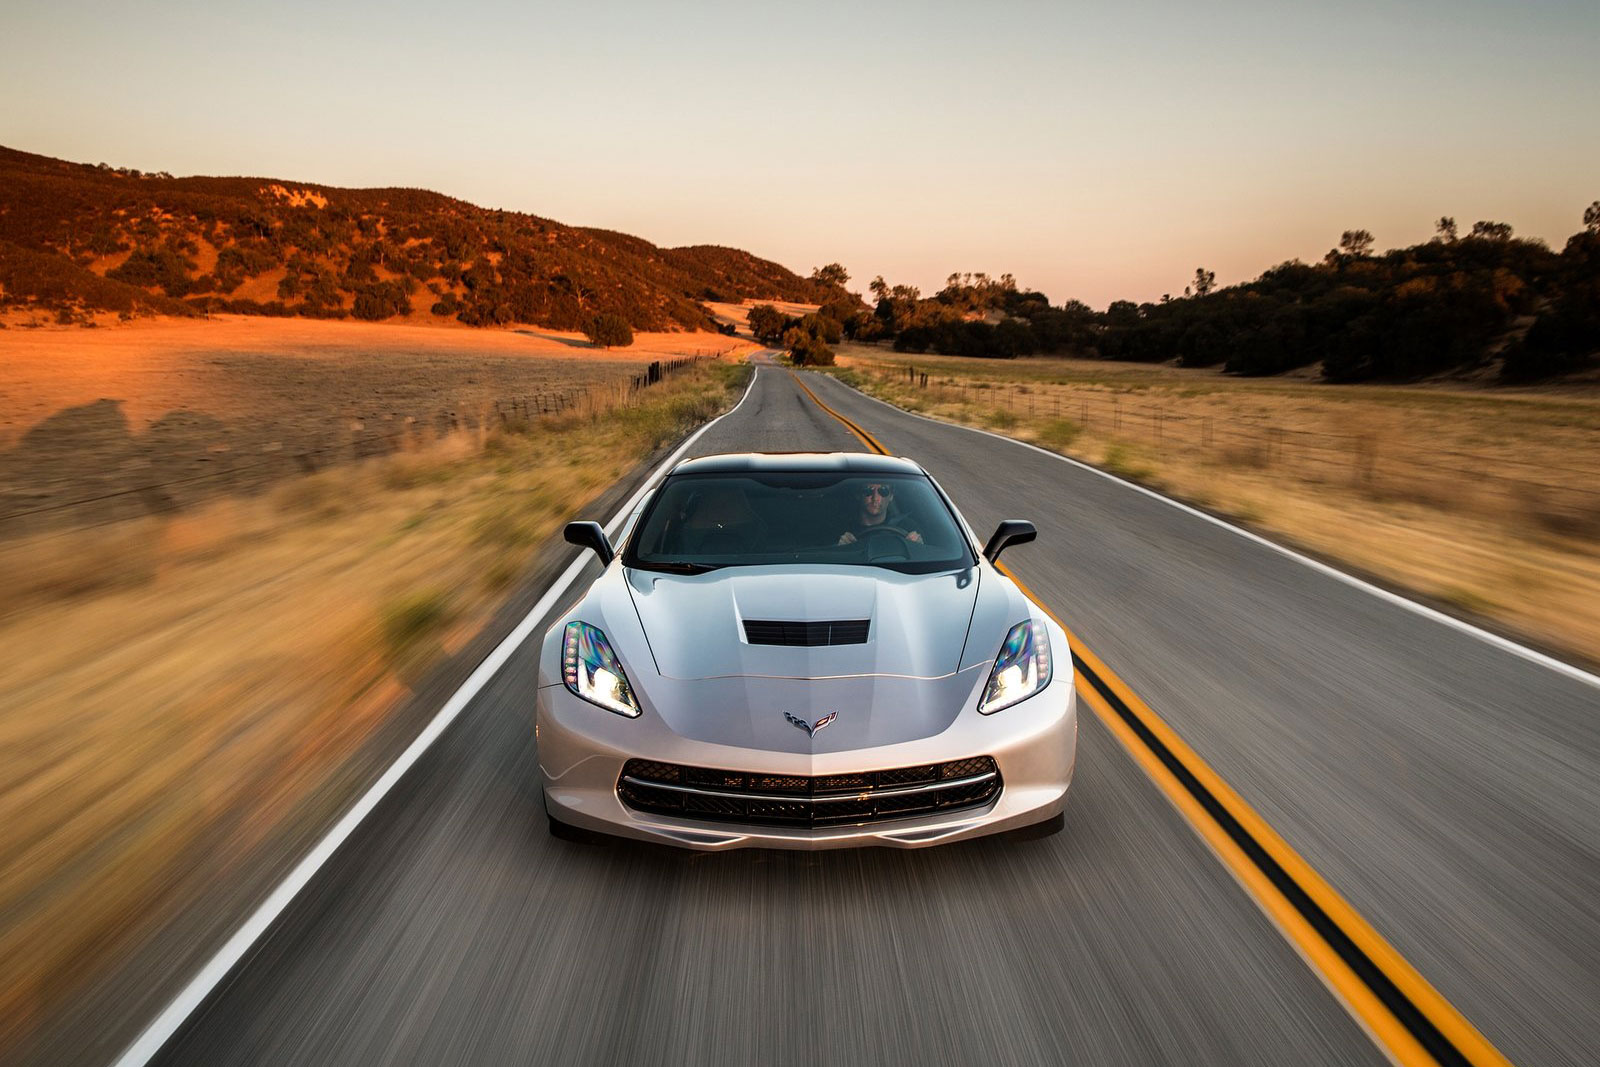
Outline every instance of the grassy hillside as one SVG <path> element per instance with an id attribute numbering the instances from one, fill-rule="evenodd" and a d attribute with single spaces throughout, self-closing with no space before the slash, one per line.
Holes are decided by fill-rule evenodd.
<path id="1" fill-rule="evenodd" d="M 713 328 L 701 300 L 781 299 L 819 302 L 832 292 L 776 264 L 735 249 L 706 246 L 664 249 L 631 235 L 570 226 L 527 214 L 486 209 L 436 193 L 413 189 L 344 189 L 269 178 L 187 177 L 79 164 L 0 147 L 0 308 L 31 307 L 70 323 L 94 312 L 196 314 L 207 311 L 363 319 L 455 319 L 470 325 L 532 324 L 576 330 L 599 314 L 618 314 L 640 330 Z"/>

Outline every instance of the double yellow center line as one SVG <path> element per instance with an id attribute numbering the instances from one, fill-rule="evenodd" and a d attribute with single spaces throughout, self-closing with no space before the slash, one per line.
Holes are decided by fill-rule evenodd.
<path id="1" fill-rule="evenodd" d="M 814 393 L 794 371 L 790 369 L 789 373 L 799 387 L 820 409 L 840 422 L 847 428 L 870 450 L 878 454 L 889 455 L 888 450 L 872 435 L 863 427 L 825 403 Z"/>
<path id="2" fill-rule="evenodd" d="M 1071 632 L 1069 627 L 1003 563 L 997 567 L 1068 633 L 1079 692 L 1100 719 L 1213 850 L 1388 1055 L 1399 1065 L 1460 1065 L 1466 1067 L 1505 1065 L 1509 1062 L 1225 782 L 1169 726 Z M 826 404 L 791 370 L 795 382 L 818 407 L 842 423 L 873 453 L 889 452 L 869 431 Z"/>

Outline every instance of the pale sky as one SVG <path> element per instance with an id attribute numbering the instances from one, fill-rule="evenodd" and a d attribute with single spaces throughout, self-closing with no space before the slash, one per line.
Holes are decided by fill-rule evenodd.
<path id="1" fill-rule="evenodd" d="M 1559 248 L 1600 190 L 1600 1 L 1501 3 L 1483 0 L 1049 3 L 700 4 L 610 3 L 270 3 L 8 0 L 0 17 L 0 144 L 63 158 L 187 174 L 243 174 L 348 186 L 421 186 L 488 206 L 633 233 L 662 245 L 713 243 L 740 247 L 801 272 L 837 259 L 861 290 L 874 274 L 936 290 L 950 271 L 1010 272 L 1058 304 L 1071 297 L 1096 305 L 1179 292 L 1201 265 L 1230 285 L 1288 258 L 1319 259 L 1345 228 L 1371 229 L 1380 249 L 1426 240 L 1438 215 L 1504 221 Z"/>

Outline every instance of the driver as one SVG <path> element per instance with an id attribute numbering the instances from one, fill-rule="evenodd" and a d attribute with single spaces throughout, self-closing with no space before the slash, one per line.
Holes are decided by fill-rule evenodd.
<path id="1" fill-rule="evenodd" d="M 854 543 L 875 527 L 887 526 L 891 529 L 903 531 L 907 541 L 922 543 L 920 532 L 902 526 L 896 521 L 891 521 L 891 511 L 894 500 L 894 486 L 888 482 L 873 482 L 863 486 L 859 498 L 859 510 L 853 522 L 840 536 L 838 545 Z"/>

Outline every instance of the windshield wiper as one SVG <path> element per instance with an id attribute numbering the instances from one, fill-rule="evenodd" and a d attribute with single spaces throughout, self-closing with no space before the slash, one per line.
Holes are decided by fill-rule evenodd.
<path id="1" fill-rule="evenodd" d="M 633 565 L 638 569 L 677 574 L 692 575 L 704 573 L 722 568 L 723 564 L 711 564 L 682 561 L 638 561 Z"/>

